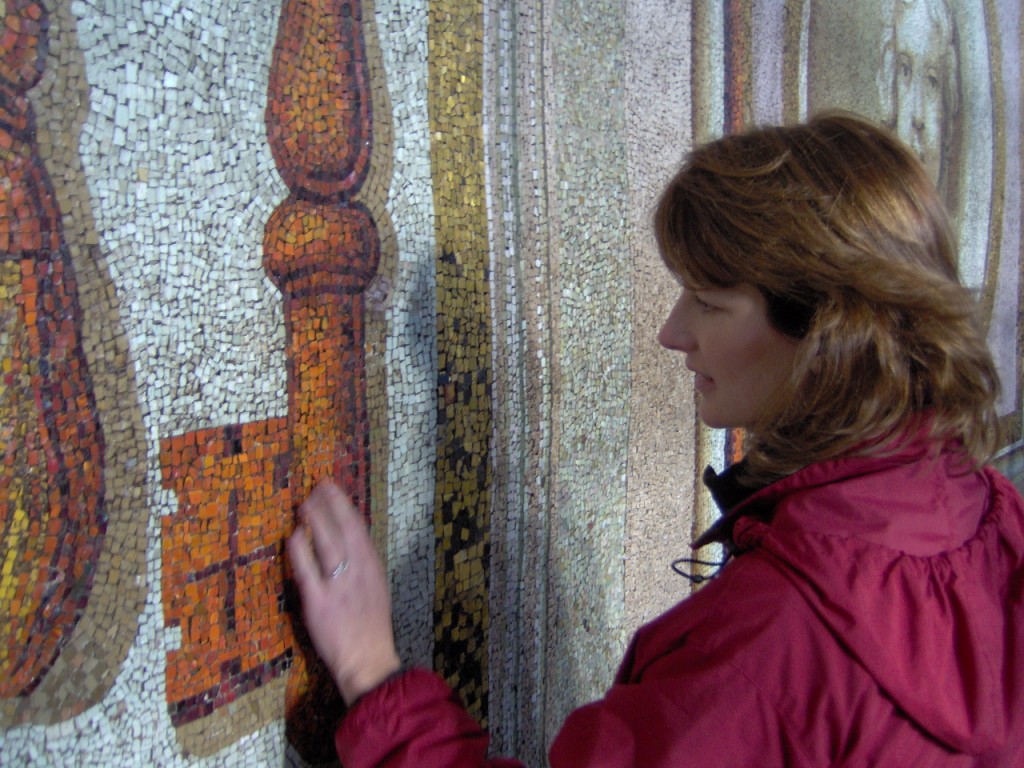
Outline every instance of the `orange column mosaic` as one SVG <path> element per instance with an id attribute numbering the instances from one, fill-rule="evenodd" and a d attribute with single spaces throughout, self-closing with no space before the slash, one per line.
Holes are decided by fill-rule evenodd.
<path id="1" fill-rule="evenodd" d="M 104 442 L 81 338 L 81 318 L 76 281 L 63 234 L 59 207 L 36 144 L 34 115 L 25 94 L 41 77 L 45 55 L 47 16 L 40 2 L 8 0 L 0 44 L 0 176 L 5 182 L 0 188 L 0 488 L 0 698 L 26 696 L 37 686 L 61 652 L 82 615 L 89 597 L 107 526 L 104 502 Z"/>
<path id="2" fill-rule="evenodd" d="M 319 762 L 333 757 L 332 730 L 343 710 L 341 699 L 304 635 L 300 621 L 291 619 L 281 552 L 283 541 L 294 525 L 293 510 L 319 480 L 331 476 L 349 492 L 359 509 L 369 518 L 369 426 L 366 391 L 363 292 L 375 274 L 381 254 L 376 225 L 366 208 L 352 199 L 367 177 L 372 146 L 372 115 L 360 3 L 353 0 L 286 0 L 282 7 L 270 76 L 266 114 L 269 143 L 279 172 L 290 191 L 265 224 L 263 267 L 284 298 L 288 389 L 288 418 L 207 430 L 164 440 L 161 445 L 165 485 L 176 490 L 180 509 L 163 524 L 165 621 L 182 629 L 181 648 L 168 658 L 168 702 L 175 725 L 198 719 L 289 669 L 285 708 L 287 738 L 308 761 Z"/>
<path id="3" fill-rule="evenodd" d="M 362 293 L 375 274 L 381 254 L 377 229 L 367 209 L 350 200 L 366 179 L 372 146 L 372 117 L 360 3 L 353 0 L 286 0 L 282 9 L 268 92 L 267 123 L 269 140 L 277 167 L 291 192 L 267 221 L 264 242 L 264 268 L 284 295 L 289 388 L 290 484 L 295 500 L 304 499 L 318 480 L 331 476 L 347 490 L 359 510 L 369 519 L 369 424 L 367 414 Z M 314 755 L 318 744 L 326 745 L 326 757 L 333 754 L 332 728 L 343 708 L 333 682 L 307 643 L 288 682 L 286 717 L 290 743 L 311 746 L 304 754 Z"/>
<path id="4" fill-rule="evenodd" d="M 724 7 L 725 37 L 726 41 L 725 60 L 726 103 L 725 110 L 726 131 L 737 130 L 745 125 L 749 119 L 751 110 L 750 71 L 751 66 L 749 44 L 751 37 L 750 21 L 751 17 L 750 0 L 726 0 Z"/>

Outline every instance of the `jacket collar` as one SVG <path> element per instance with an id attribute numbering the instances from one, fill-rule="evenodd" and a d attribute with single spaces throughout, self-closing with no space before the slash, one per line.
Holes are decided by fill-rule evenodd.
<path id="1" fill-rule="evenodd" d="M 731 551 L 732 529 L 736 521 L 743 515 L 754 513 L 758 510 L 747 508 L 746 502 L 761 489 L 756 486 L 749 486 L 742 483 L 741 479 L 745 471 L 746 463 L 742 460 L 731 465 L 720 473 L 716 473 L 711 465 L 707 466 L 702 475 L 702 480 L 719 510 L 720 518 L 698 537 L 692 546 L 695 550 L 712 543 L 720 543 L 726 545 L 727 551 Z"/>
<path id="2" fill-rule="evenodd" d="M 932 438 L 923 427 L 901 434 L 879 446 L 875 444 L 876 452 L 864 455 L 848 455 L 812 464 L 780 479 L 760 487 L 744 485 L 741 480 L 746 464 L 741 461 L 716 474 L 710 466 L 705 469 L 702 479 L 719 509 L 721 517 L 696 539 L 691 547 L 698 549 L 713 543 L 723 544 L 728 552 L 736 552 L 732 531 L 739 519 L 751 517 L 770 522 L 778 502 L 794 494 L 837 482 L 913 463 L 930 455 L 937 456 L 952 447 Z"/>

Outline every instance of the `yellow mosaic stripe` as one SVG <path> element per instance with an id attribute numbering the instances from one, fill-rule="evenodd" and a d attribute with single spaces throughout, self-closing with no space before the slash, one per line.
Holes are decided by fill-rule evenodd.
<path id="1" fill-rule="evenodd" d="M 31 434 L 33 415 L 18 407 L 31 401 L 32 394 L 27 367 L 19 371 L 15 360 L 30 346 L 24 324 L 18 319 L 17 300 L 22 284 L 20 259 L 0 260 L 0 457 L 14 462 L 3 467 L 9 476 L 6 498 L 0 497 L 0 612 L 4 620 L 0 624 L 0 668 L 10 671 L 20 650 L 30 643 L 31 614 L 39 601 L 31 595 L 33 559 L 40 554 L 43 521 L 36 520 L 31 533 L 28 506 L 25 499 L 26 486 L 30 485 L 30 474 L 40 475 L 40 467 L 31 465 L 24 454 L 26 433 Z"/>
<path id="2" fill-rule="evenodd" d="M 429 70 L 428 109 L 432 139 L 431 150 L 437 248 L 438 446 L 435 504 L 436 566 L 434 607 L 435 664 L 475 715 L 485 720 L 487 707 L 487 668 L 489 524 L 489 465 L 488 448 L 491 423 L 491 350 L 488 231 L 485 207 L 482 101 L 483 73 L 483 3 L 460 0 L 436 0 L 429 5 Z"/>

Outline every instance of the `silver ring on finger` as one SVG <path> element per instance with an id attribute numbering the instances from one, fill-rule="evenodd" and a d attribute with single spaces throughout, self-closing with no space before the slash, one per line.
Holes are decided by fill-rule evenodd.
<path id="1" fill-rule="evenodd" d="M 330 575 L 330 579 L 336 579 L 348 569 L 349 563 L 348 559 L 342 559 L 339 563 L 333 570 Z"/>

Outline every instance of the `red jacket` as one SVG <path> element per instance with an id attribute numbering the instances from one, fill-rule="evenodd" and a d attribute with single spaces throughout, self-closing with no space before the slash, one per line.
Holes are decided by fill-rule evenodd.
<path id="1" fill-rule="evenodd" d="M 848 458 L 810 466 L 753 494 L 728 513 L 721 528 L 730 531 L 737 554 L 713 581 L 637 633 L 607 696 L 572 713 L 550 749 L 551 768 L 699 766 L 923 768 L 927 766 L 1005 768 L 1024 767 L 1024 502 L 1011 484 L 994 470 L 964 473 L 950 454 L 930 455 L 917 445 L 887 458 Z M 369 693 L 355 705 L 337 732 L 336 747 L 344 767 L 425 768 L 520 765 L 513 761 L 484 759 L 488 740 L 441 680 L 425 670 L 412 670 Z"/>

